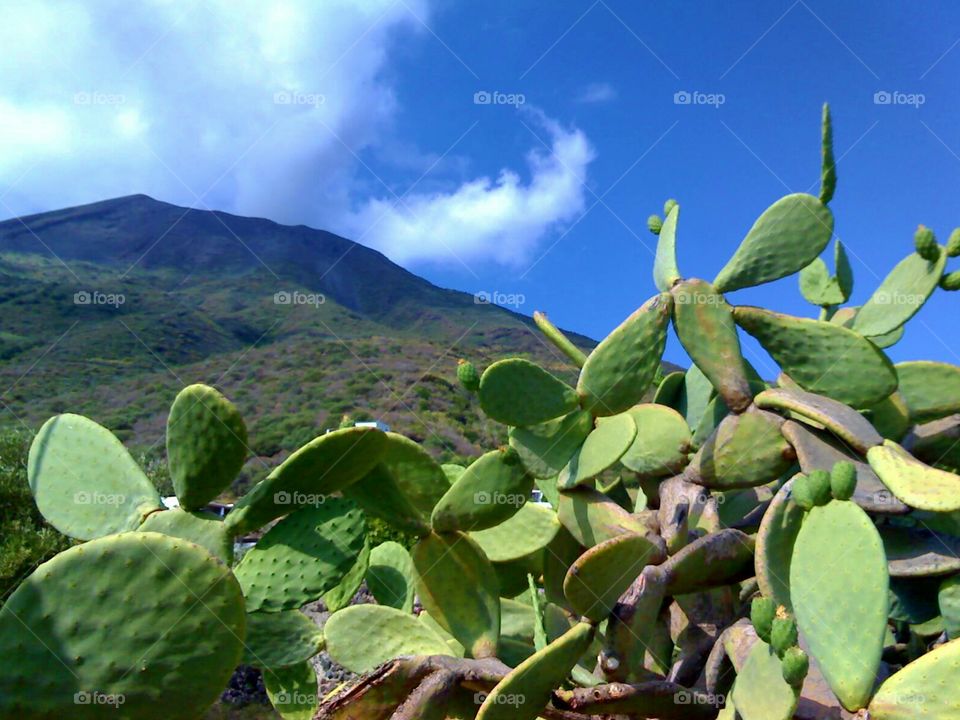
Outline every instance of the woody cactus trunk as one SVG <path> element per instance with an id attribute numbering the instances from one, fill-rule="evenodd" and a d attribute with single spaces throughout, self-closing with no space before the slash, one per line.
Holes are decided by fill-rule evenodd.
<path id="1" fill-rule="evenodd" d="M 202 715 L 240 661 L 262 668 L 270 699 L 283 717 L 343 720 L 618 718 L 785 720 L 792 718 L 956 719 L 960 704 L 960 367 L 927 360 L 894 365 L 884 353 L 934 291 L 960 286 L 945 264 L 960 252 L 960 230 L 942 247 L 926 226 L 917 230 L 914 246 L 861 307 L 849 307 L 854 278 L 843 244 L 835 242 L 832 272 L 820 257 L 833 236 L 836 177 L 829 110 L 824 107 L 820 196 L 788 194 L 763 212 L 713 281 L 685 278 L 677 262 L 680 205 L 671 200 L 648 224 L 659 239 L 653 271 L 657 292 L 586 355 L 539 313 L 536 324 L 580 372 L 575 388 L 527 359 L 506 358 L 480 371 L 463 360 L 456 374 L 487 417 L 509 427 L 509 442 L 464 466 L 441 465 L 414 441 L 373 428 L 343 428 L 312 440 L 267 474 L 222 522 L 200 510 L 232 481 L 248 453 L 245 425 L 237 409 L 212 387 L 190 385 L 173 402 L 167 429 L 168 460 L 181 508 L 168 511 L 122 445 L 109 431 L 83 416 L 59 415 L 43 425 L 30 450 L 29 479 L 38 507 L 55 527 L 84 542 L 42 565 L 13 593 L 0 612 L 0 668 L 0 717 L 99 717 L 108 703 L 118 718 L 193 718 Z M 796 274 L 802 295 L 818 309 L 816 320 L 730 303 L 734 292 Z M 309 658 L 322 649 L 362 679 L 320 699 Z M 420 538 L 411 552 L 393 542 L 369 547 L 365 517 L 378 517 Z M 742 355 L 740 331 L 755 337 L 783 372 L 764 380 Z M 693 362 L 688 371 L 661 374 L 661 357 L 671 326 Z M 333 611 L 322 632 L 299 609 L 319 598 Z M 269 525 L 259 542 L 235 564 L 234 539 Z M 364 579 L 377 603 L 347 605 Z M 547 502 L 527 501 L 536 487 Z"/>

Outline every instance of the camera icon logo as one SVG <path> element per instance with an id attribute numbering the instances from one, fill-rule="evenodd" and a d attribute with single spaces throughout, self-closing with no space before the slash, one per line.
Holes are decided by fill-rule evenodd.
<path id="1" fill-rule="evenodd" d="M 673 100 L 675 105 L 687 105 L 691 104 L 692 97 L 690 92 L 681 90 L 674 93 Z"/>
<path id="2" fill-rule="evenodd" d="M 890 92 L 881 90 L 874 93 L 873 99 L 875 104 L 880 105 L 887 105 L 891 104 L 892 100 L 892 96 Z"/>
<path id="3" fill-rule="evenodd" d="M 280 291 L 274 294 L 274 303 L 281 305 L 287 305 L 291 304 L 292 297 L 290 292 L 285 291 Z"/>
<path id="4" fill-rule="evenodd" d="M 475 92 L 473 98 L 474 104 L 481 105 L 489 105 L 492 101 L 492 97 L 490 92 L 486 91 L 479 91 Z"/>
<path id="5" fill-rule="evenodd" d="M 274 494 L 274 503 L 278 505 L 287 505 L 291 503 L 291 496 L 289 492 L 285 491 L 280 491 Z"/>
<path id="6" fill-rule="evenodd" d="M 91 294 L 87 291 L 78 291 L 73 295 L 74 304 L 81 305 L 87 305 L 91 303 Z"/>

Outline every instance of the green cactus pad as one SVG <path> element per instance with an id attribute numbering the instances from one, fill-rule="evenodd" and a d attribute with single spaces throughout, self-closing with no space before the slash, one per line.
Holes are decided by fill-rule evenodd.
<path id="1" fill-rule="evenodd" d="M 513 516 L 526 501 L 534 485 L 533 477 L 527 473 L 516 450 L 505 447 L 484 454 L 473 462 L 437 503 L 431 517 L 431 525 L 436 532 L 445 532 L 483 530 L 498 525 Z"/>
<path id="2" fill-rule="evenodd" d="M 670 293 L 662 293 L 651 298 L 608 335 L 590 354 L 580 373 L 577 389 L 582 408 L 598 416 L 616 415 L 623 412 L 639 402 L 653 381 L 660 366 L 673 303 Z M 509 399 L 512 404 L 522 405 L 524 400 L 515 395 Z"/>
<path id="3" fill-rule="evenodd" d="M 148 514 L 162 507 L 158 493 L 122 444 L 108 429 L 83 416 L 71 414 L 64 414 L 50 418 L 39 430 L 30 447 L 28 462 L 28 476 L 30 487 L 38 508 L 48 522 L 61 532 L 73 538 L 87 540 L 113 533 L 136 529 Z"/>
<path id="4" fill-rule="evenodd" d="M 941 576 L 960 571 L 960 537 L 932 531 L 923 526 L 916 528 L 905 528 L 886 525 L 879 528 L 891 577 L 922 577 Z"/>
<path id="5" fill-rule="evenodd" d="M 881 480 L 899 500 L 914 508 L 939 512 L 949 512 L 960 509 L 960 476 L 952 473 L 933 468 L 916 459 L 896 443 L 886 439 L 883 445 L 871 448 L 867 454 L 868 462 Z"/>
<path id="6" fill-rule="evenodd" d="M 908 321 L 923 305 L 937 287 L 943 272 L 947 258 L 945 253 L 941 253 L 936 261 L 929 261 L 913 253 L 899 263 L 888 275 L 881 285 L 858 312 L 853 323 L 853 330 L 865 336 L 879 336 L 892 332 Z"/>
<path id="7" fill-rule="evenodd" d="M 460 658 L 465 657 L 465 649 L 459 642 L 442 627 L 437 622 L 427 611 L 423 610 L 416 616 L 418 620 L 434 632 L 445 641 L 448 647 L 448 652 L 454 656 Z"/>
<path id="8" fill-rule="evenodd" d="M 470 536 L 482 549 L 491 562 L 509 562 L 526 557 L 545 548 L 557 534 L 561 527 L 556 512 L 547 507 L 531 503 L 527 503 L 511 518 L 497 526 L 481 531 L 471 532 Z"/>
<path id="9" fill-rule="evenodd" d="M 831 275 L 825 262 L 818 257 L 800 271 L 798 278 L 801 293 L 806 300 L 813 305 L 825 307 L 842 304 L 845 300 L 837 279 Z"/>
<path id="10" fill-rule="evenodd" d="M 825 428 L 847 443 L 859 453 L 864 454 L 872 447 L 882 445 L 883 439 L 866 419 L 850 407 L 840 402 L 822 396 L 796 389 L 773 388 L 764 391 L 756 396 L 755 403 L 760 408 L 790 412 L 801 419 L 810 421 Z"/>
<path id="11" fill-rule="evenodd" d="M 907 406 L 899 392 L 894 392 L 882 401 L 862 410 L 871 423 L 884 438 L 899 442 L 910 429 L 913 424 L 909 416 L 909 410 Z"/>
<path id="12" fill-rule="evenodd" d="M 909 437 L 909 451 L 918 459 L 930 465 L 957 473 L 960 472 L 960 427 L 960 415 L 956 415 L 914 427 Z"/>
<path id="13" fill-rule="evenodd" d="M 270 529 L 255 546 L 246 553 L 235 569 L 235 575 L 243 588 L 248 612 L 264 611 L 275 612 L 297 608 L 320 597 L 339 583 L 346 572 L 353 567 L 364 545 L 366 525 L 363 513 L 349 500 L 331 497 L 318 506 L 301 508 Z"/>
<path id="14" fill-rule="evenodd" d="M 698 368 L 704 373 L 733 412 L 742 412 L 751 402 L 753 394 L 748 381 L 746 364 L 741 353 L 740 345 L 731 307 L 722 296 L 708 283 L 702 280 L 693 279 L 676 284 L 671 291 L 674 299 L 673 318 L 675 328 L 682 345 Z"/>
<path id="15" fill-rule="evenodd" d="M 441 465 L 441 468 L 449 484 L 452 485 L 462 474 L 466 470 L 465 466 L 453 463 L 446 463 Z"/>
<path id="16" fill-rule="evenodd" d="M 155 532 L 188 540 L 201 546 L 228 565 L 233 563 L 234 541 L 221 520 L 216 516 L 206 513 L 187 512 L 178 508 L 169 510 L 159 511 L 151 514 L 138 529 L 140 531 Z"/>
<path id="17" fill-rule="evenodd" d="M 724 529 L 698 538 L 671 557 L 662 566 L 666 579 L 666 594 L 673 596 L 702 591 L 741 580 L 753 574 L 754 539 L 737 529 Z"/>
<path id="18" fill-rule="evenodd" d="M 833 216 L 829 209 L 816 198 L 806 194 L 797 193 L 785 196 L 769 207 L 756 221 L 729 262 L 720 272 L 713 283 L 717 290 L 724 293 L 769 282 L 793 274 L 806 266 L 824 250 L 833 233 Z"/>
<path id="19" fill-rule="evenodd" d="M 445 471 L 423 447 L 398 433 L 388 432 L 386 447 L 378 465 L 360 480 L 343 490 L 343 494 L 361 506 L 366 513 L 384 520 L 397 528 L 416 535 L 423 535 L 429 532 L 429 518 L 437 502 L 449 489 L 451 484 Z"/>
<path id="20" fill-rule="evenodd" d="M 938 589 L 937 599 L 939 612 L 943 618 L 947 634 L 950 639 L 954 640 L 960 637 L 960 575 L 954 575 L 943 580 Z"/>
<path id="21" fill-rule="evenodd" d="M 832 200 L 835 192 L 837 180 L 836 167 L 833 150 L 833 138 L 831 114 L 829 104 L 825 102 L 822 109 L 821 152 L 821 186 L 819 198 L 822 203 L 827 204 Z"/>
<path id="22" fill-rule="evenodd" d="M 646 534 L 650 529 L 640 517 L 630 513 L 604 494 L 591 488 L 581 487 L 573 490 L 561 492 L 557 515 L 558 519 L 580 545 L 588 548 L 623 533 Z"/>
<path id="23" fill-rule="evenodd" d="M 593 417 L 586 411 L 576 411 L 563 417 L 533 426 L 511 428 L 509 432 L 509 443 L 519 454 L 527 470 L 537 478 L 551 478 L 557 476 L 584 441 L 593 428 Z"/>
<path id="24" fill-rule="evenodd" d="M 679 205 L 674 205 L 666 216 L 658 232 L 659 236 L 654 263 L 653 274 L 655 284 L 658 290 L 665 293 L 669 292 L 671 288 L 681 277 L 676 258 L 676 241 L 677 225 L 679 217 Z"/>
<path id="25" fill-rule="evenodd" d="M 201 384 L 186 386 L 175 398 L 167 420 L 166 437 L 167 459 L 174 488 L 181 506 L 188 510 L 200 509 L 229 486 L 240 470 L 248 453 L 246 427 L 240 413 L 232 403 L 214 388 Z"/>
<path id="26" fill-rule="evenodd" d="M 362 604 L 348 607 L 332 614 L 324 626 L 327 653 L 338 663 L 352 672 L 360 674 L 368 672 L 385 662 L 397 657 L 411 655 L 453 655 L 444 639 L 414 616 L 393 608 L 379 605 Z M 376 638 L 376 642 L 370 642 L 369 638 Z"/>
<path id="27" fill-rule="evenodd" d="M 957 694 L 957 688 L 960 683 L 960 640 L 952 640 L 913 661 L 883 682 L 869 705 L 870 717 L 874 720 L 947 720 L 960 716 L 960 699 Z"/>
<path id="28" fill-rule="evenodd" d="M 247 632 L 245 643 L 244 663 L 268 670 L 301 663 L 316 655 L 323 648 L 324 638 L 320 627 L 310 618 L 297 610 L 280 612 L 255 612 L 247 614 Z"/>
<path id="29" fill-rule="evenodd" d="M 744 720 L 791 720 L 797 707 L 798 693 L 783 678 L 782 665 L 780 659 L 768 644 L 758 639 L 753 646 L 747 659 L 737 676 L 732 696 L 738 715 Z"/>
<path id="30" fill-rule="evenodd" d="M 837 462 L 852 462 L 856 470 L 857 478 L 853 499 L 856 503 L 869 512 L 881 514 L 905 514 L 911 509 L 895 497 L 880 480 L 870 466 L 858 458 L 850 454 L 828 435 L 814 430 L 794 421 L 786 421 L 780 430 L 796 450 L 801 468 L 806 474 L 816 470 L 831 470 Z"/>
<path id="31" fill-rule="evenodd" d="M 332 431 L 313 440 L 297 450 L 245 495 L 228 515 L 225 522 L 230 530 L 236 535 L 245 533 L 261 527 L 271 520 L 287 514 L 302 505 L 311 505 L 355 482 L 371 471 L 380 459 L 387 446 L 386 435 L 378 429 L 361 427 Z"/>
<path id="32" fill-rule="evenodd" d="M 364 581 L 369 564 L 371 553 L 371 544 L 368 536 L 355 563 L 346 573 L 337 585 L 326 592 L 321 598 L 328 611 L 332 613 L 350 605 Z"/>
<path id="33" fill-rule="evenodd" d="M 655 391 L 652 402 L 674 408 L 678 407 L 686 373 L 683 371 L 675 371 L 665 375 Z"/>
<path id="34" fill-rule="evenodd" d="M 724 490 L 762 485 L 780 477 L 792 466 L 795 457 L 789 445 L 780 432 L 781 419 L 774 414 L 754 409 L 739 415 L 729 415 L 723 419 L 715 432 L 703 445 L 691 461 L 687 473 L 690 480 L 706 487 Z"/>
<path id="35" fill-rule="evenodd" d="M 692 438 L 692 444 L 694 449 L 700 448 L 713 434 L 723 419 L 729 415 L 729 410 L 721 397 L 715 396 L 707 405 L 694 430 Z"/>
<path id="36" fill-rule="evenodd" d="M 684 417 L 692 431 L 697 428 L 710 403 L 714 398 L 716 391 L 712 384 L 700 368 L 693 363 L 684 375 L 684 383 L 678 398 L 677 409 Z"/>
<path id="37" fill-rule="evenodd" d="M 646 536 L 631 534 L 623 534 L 596 545 L 588 550 L 575 561 L 568 571 L 564 581 L 564 594 L 576 612 L 596 622 L 600 622 L 610 614 L 618 599 L 640 574 L 644 566 L 661 562 L 667 557 L 662 539 L 654 535 Z"/>
<path id="38" fill-rule="evenodd" d="M 365 576 L 367 587 L 379 604 L 396 608 L 408 612 L 412 612 L 414 603 L 414 568 L 412 558 L 405 547 L 394 541 L 387 541 L 373 548 Z"/>
<path id="39" fill-rule="evenodd" d="M 586 354 L 575 345 L 560 329 L 555 326 L 543 312 L 535 311 L 533 315 L 534 322 L 541 331 L 550 342 L 573 362 L 578 368 L 582 367 L 586 360 Z"/>
<path id="40" fill-rule="evenodd" d="M 854 503 L 835 500 L 807 512 L 796 540 L 790 568 L 790 595 L 799 628 L 830 687 L 847 710 L 854 711 L 864 706 L 869 699 L 882 653 L 888 613 L 888 575 L 882 540 L 868 515 Z M 825 558 L 829 558 L 829 573 L 824 568 Z"/>
<path id="41" fill-rule="evenodd" d="M 687 463 L 687 455 L 691 446 L 691 433 L 682 415 L 668 406 L 656 404 L 640 404 L 628 410 L 637 428 L 637 433 L 633 442 L 620 459 L 624 466 L 645 478 L 655 478 L 679 473 Z"/>
<path id="42" fill-rule="evenodd" d="M 602 417 L 597 419 L 595 427 L 558 476 L 558 488 L 562 490 L 571 488 L 589 481 L 615 464 L 631 446 L 637 434 L 637 428 L 630 413 L 623 413 L 610 417 Z"/>
<path id="43" fill-rule="evenodd" d="M 960 412 L 960 367 L 946 363 L 923 361 L 898 363 L 895 367 L 899 380 L 899 391 L 909 410 L 911 422 L 922 423 L 942 418 Z"/>
<path id="44" fill-rule="evenodd" d="M 102 718 L 116 711 L 119 717 L 150 719 L 193 719 L 218 698 L 242 656 L 246 617 L 240 588 L 226 567 L 198 545 L 156 533 L 130 532 L 98 539 L 71 548 L 38 567 L 9 597 L 0 612 L 0 656 L 9 660 L 0 671 L 0 716 L 7 718 Z M 109 697 L 122 698 L 122 705 L 110 705 Z"/>
<path id="45" fill-rule="evenodd" d="M 319 699 L 317 676 L 311 662 L 302 662 L 295 665 L 281 668 L 275 668 L 263 675 L 266 692 L 274 709 L 286 720 L 312 720 L 318 707 Z"/>
<path id="46" fill-rule="evenodd" d="M 413 549 L 412 555 L 417 577 L 417 594 L 423 606 L 439 624 L 457 639 L 473 658 L 493 657 L 496 652 L 500 621 L 499 590 L 497 580 L 490 562 L 478 543 L 463 533 L 433 534 L 421 539 Z"/>
<path id="47" fill-rule="evenodd" d="M 494 688 L 485 699 L 475 720 L 535 720 L 550 700 L 553 691 L 562 684 L 579 659 L 591 644 L 595 631 L 594 626 L 581 621 L 542 650 L 534 654 L 506 675 Z"/>
<path id="48" fill-rule="evenodd" d="M 482 375 L 479 391 L 479 400 L 484 413 L 493 420 L 512 426 L 536 425 L 572 412 L 578 408 L 577 392 L 565 383 L 533 362 L 518 357 L 499 361 L 489 366 Z"/>
<path id="49" fill-rule="evenodd" d="M 784 372 L 807 391 L 826 396 L 857 408 L 867 407 L 884 399 L 897 389 L 897 375 L 890 360 L 869 341 L 857 333 L 842 327 L 826 322 L 776 313 L 759 308 L 741 306 L 734 309 L 734 319 L 745 331 L 754 336 L 773 357 Z"/>

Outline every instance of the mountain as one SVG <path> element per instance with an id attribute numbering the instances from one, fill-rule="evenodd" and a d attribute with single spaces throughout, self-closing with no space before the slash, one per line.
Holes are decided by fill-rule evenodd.
<path id="1" fill-rule="evenodd" d="M 380 253 L 329 232 L 219 212 L 182 208 L 140 194 L 0 222 L 0 389 L 0 424 L 34 429 L 51 414 L 67 411 L 87 414 L 154 459 L 162 455 L 165 413 L 180 387 L 198 381 L 216 385 L 239 405 L 249 423 L 255 467 L 336 425 L 345 412 L 360 418 L 379 418 L 445 457 L 470 456 L 502 439 L 501 429 L 482 419 L 472 398 L 455 384 L 456 358 L 468 357 L 481 366 L 508 354 L 529 356 L 570 379 L 576 376 L 560 354 L 543 340 L 530 318 L 497 306 L 477 303 L 472 295 L 438 287 L 396 265 Z M 584 349 L 596 344 L 588 337 L 571 336 Z"/>

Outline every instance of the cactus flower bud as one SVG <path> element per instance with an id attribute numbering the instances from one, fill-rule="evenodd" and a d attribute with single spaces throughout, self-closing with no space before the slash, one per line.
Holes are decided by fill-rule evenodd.
<path id="1" fill-rule="evenodd" d="M 790 647 L 785 652 L 782 659 L 782 672 L 784 680 L 792 687 L 797 688 L 801 687 L 808 672 L 809 668 L 809 659 L 806 653 L 800 647 Z"/>
<path id="2" fill-rule="evenodd" d="M 789 617 L 776 617 L 773 621 L 771 630 L 770 641 L 771 646 L 778 656 L 782 658 L 788 649 L 797 645 L 798 637 L 797 625 L 794 619 Z"/>
<path id="3" fill-rule="evenodd" d="M 760 596 L 753 599 L 751 606 L 750 618 L 759 638 L 766 642 L 770 643 L 772 626 L 776 613 L 776 604 L 772 599 Z"/>
<path id="4" fill-rule="evenodd" d="M 856 469 L 853 463 L 846 461 L 842 461 L 835 464 L 830 475 L 830 486 L 834 498 L 838 500 L 848 500 L 852 497 L 856 487 L 857 479 Z"/>
<path id="5" fill-rule="evenodd" d="M 940 252 L 940 248 L 935 238 L 933 231 L 925 226 L 919 225 L 914 236 L 915 249 L 918 254 L 925 259 L 932 262 L 937 260 Z"/>
<path id="6" fill-rule="evenodd" d="M 457 373 L 458 380 L 464 388 L 470 392 L 475 392 L 479 389 L 480 381 L 480 377 L 474 365 L 470 362 L 461 358 L 458 362 Z"/>
<path id="7" fill-rule="evenodd" d="M 654 214 L 650 215 L 647 221 L 647 226 L 651 233 L 655 235 L 659 235 L 662 227 L 662 220 L 658 215 Z"/>

